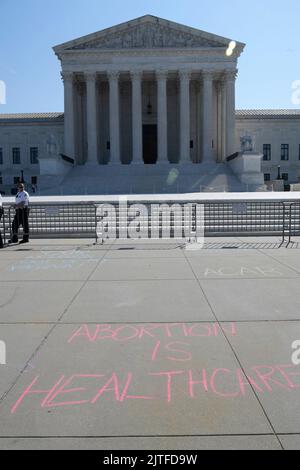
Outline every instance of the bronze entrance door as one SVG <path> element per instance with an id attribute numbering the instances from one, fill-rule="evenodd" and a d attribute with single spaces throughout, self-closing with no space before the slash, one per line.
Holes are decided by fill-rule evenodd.
<path id="1" fill-rule="evenodd" d="M 156 164 L 157 160 L 157 125 L 143 125 L 143 159 L 145 164 L 150 165 Z"/>

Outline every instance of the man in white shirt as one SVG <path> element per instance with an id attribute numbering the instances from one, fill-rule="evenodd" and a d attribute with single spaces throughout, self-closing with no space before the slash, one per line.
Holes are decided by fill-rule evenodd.
<path id="1" fill-rule="evenodd" d="M 23 228 L 23 239 L 19 244 L 29 243 L 29 224 L 28 220 L 29 216 L 29 194 L 25 191 L 25 187 L 23 183 L 19 183 L 18 188 L 18 192 L 16 196 L 16 200 L 15 205 L 16 212 L 12 226 L 12 238 L 8 243 L 18 243 L 18 231 L 20 226 L 24 227 Z"/>
<path id="2" fill-rule="evenodd" d="M 3 213 L 2 196 L 0 192 L 0 223 L 3 215 Z M 1 229 L 0 231 L 0 249 L 2 249 L 4 247 L 1 233 Z"/>

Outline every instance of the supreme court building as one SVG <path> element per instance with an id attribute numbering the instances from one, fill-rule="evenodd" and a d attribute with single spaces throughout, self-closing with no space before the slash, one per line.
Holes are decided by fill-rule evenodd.
<path id="1" fill-rule="evenodd" d="M 148 193 L 148 182 L 155 193 L 164 188 L 171 171 L 176 170 L 177 178 L 181 178 L 181 189 L 177 186 L 178 191 L 201 191 L 199 183 L 215 185 L 226 183 L 229 191 L 235 178 L 227 164 L 227 158 L 240 151 L 240 137 L 250 129 L 262 155 L 266 145 L 272 145 L 274 122 L 281 128 L 299 131 L 300 113 L 276 112 L 252 114 L 245 111 L 235 112 L 235 90 L 238 60 L 246 45 L 239 42 L 152 16 L 148 15 L 128 22 L 54 47 L 54 51 L 61 63 L 64 92 L 64 113 L 52 113 L 37 115 L 0 115 L 0 171 L 3 185 L 22 167 L 28 177 L 32 176 L 33 166 L 41 186 L 50 189 L 63 185 L 74 193 L 79 193 L 84 180 L 89 187 L 95 177 L 102 188 L 105 180 L 107 192 L 126 192 L 138 185 Z M 268 141 L 264 141 L 263 128 L 267 129 Z M 34 163 L 33 148 L 38 156 Z M 292 145 L 296 146 L 294 131 Z"/>
<path id="2" fill-rule="evenodd" d="M 237 71 L 237 60 L 245 45 L 238 43 L 231 57 L 226 56 L 230 40 L 150 16 L 146 16 L 137 20 L 57 46 L 54 50 L 61 62 L 65 93 L 65 151 L 68 156 L 75 158 L 77 163 L 110 164 L 122 163 L 129 164 L 165 162 L 192 162 L 197 163 L 213 160 L 221 161 L 235 152 L 235 82 Z"/>

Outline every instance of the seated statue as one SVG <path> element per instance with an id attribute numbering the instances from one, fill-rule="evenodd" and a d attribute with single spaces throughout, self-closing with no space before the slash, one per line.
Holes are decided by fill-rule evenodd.
<path id="1" fill-rule="evenodd" d="M 53 134 L 50 134 L 47 139 L 47 156 L 53 158 L 54 158 L 58 156 L 58 147 L 56 139 Z"/>
<path id="2" fill-rule="evenodd" d="M 240 138 L 241 146 L 241 151 L 242 153 L 247 152 L 253 152 L 254 150 L 254 146 L 255 142 L 254 141 L 254 137 L 247 133 L 245 135 Z"/>

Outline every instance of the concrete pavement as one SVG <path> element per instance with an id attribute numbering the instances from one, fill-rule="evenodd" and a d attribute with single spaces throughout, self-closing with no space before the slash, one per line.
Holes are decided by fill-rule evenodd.
<path id="1" fill-rule="evenodd" d="M 11 247 L 0 252 L 0 340 L 6 344 L 6 365 L 0 365 L 0 448 L 97 449 L 300 449 L 300 367 L 292 363 L 292 343 L 300 338 L 300 245 L 298 240 L 287 249 L 281 247 L 278 238 L 207 239 L 203 250 L 186 250 L 182 242 L 160 241 L 130 241 L 94 246 L 90 240 L 37 240 L 24 247 Z"/>

